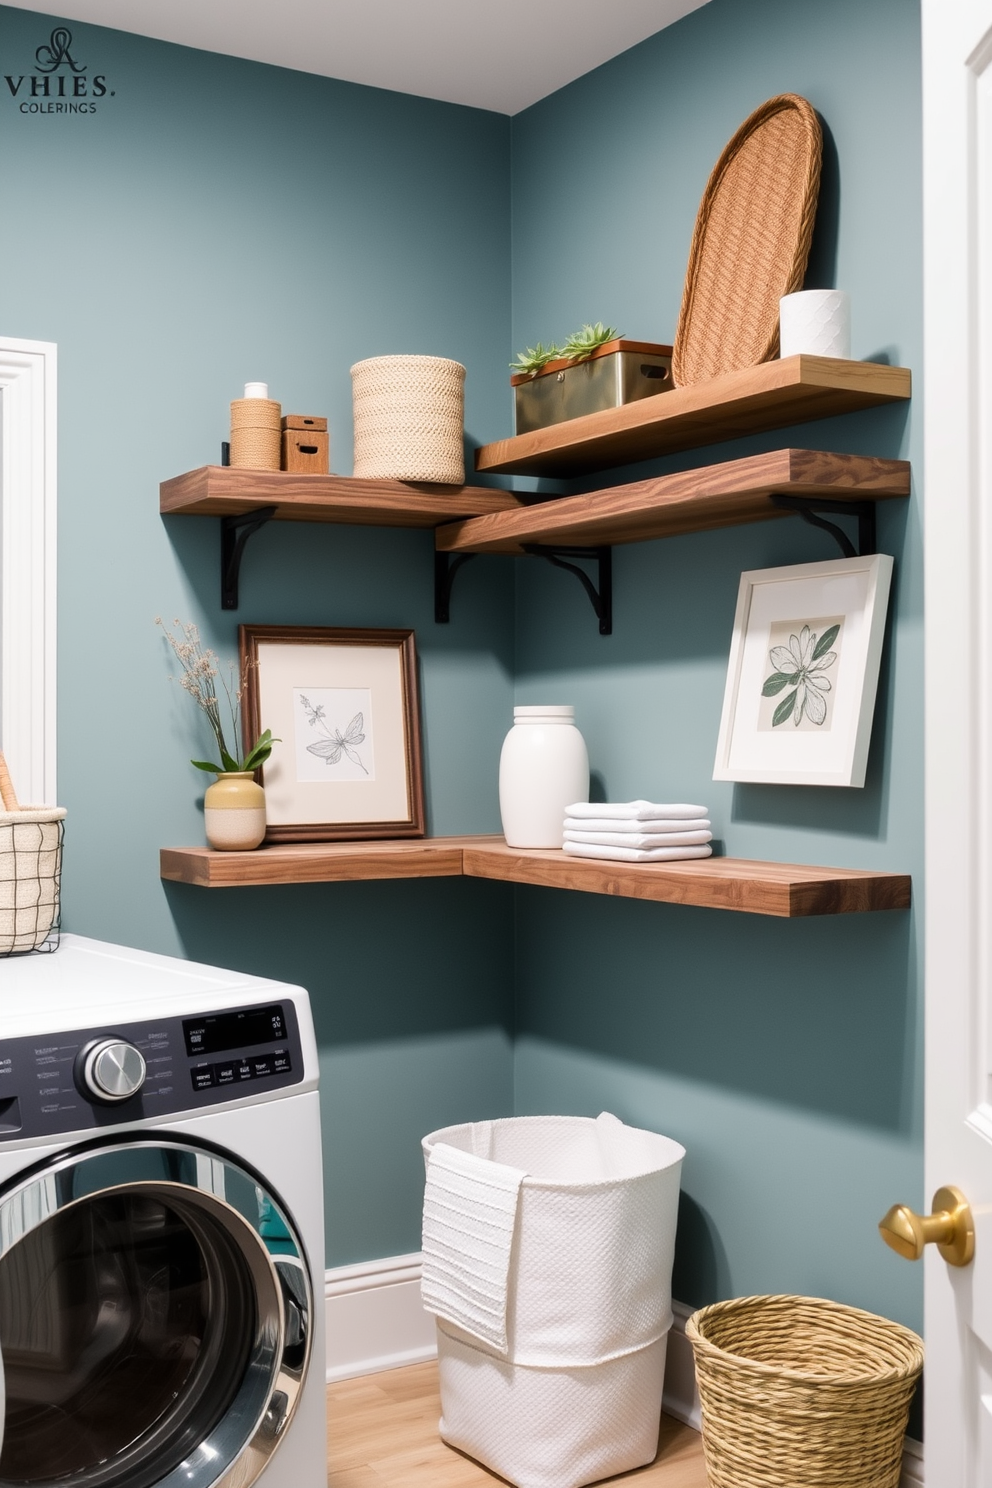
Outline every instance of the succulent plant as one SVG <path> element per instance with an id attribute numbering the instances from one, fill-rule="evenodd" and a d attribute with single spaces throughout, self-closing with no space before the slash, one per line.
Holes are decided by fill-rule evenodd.
<path id="1" fill-rule="evenodd" d="M 561 356 L 561 350 L 553 343 L 546 347 L 539 341 L 534 347 L 518 354 L 516 361 L 510 364 L 511 370 L 519 374 L 527 374 L 534 376 L 550 362 Z"/>
<path id="2" fill-rule="evenodd" d="M 616 328 L 605 326 L 598 321 L 595 325 L 585 324 L 580 331 L 571 334 L 560 350 L 560 355 L 571 361 L 576 361 L 589 356 L 601 346 L 619 337 L 621 334 Z"/>

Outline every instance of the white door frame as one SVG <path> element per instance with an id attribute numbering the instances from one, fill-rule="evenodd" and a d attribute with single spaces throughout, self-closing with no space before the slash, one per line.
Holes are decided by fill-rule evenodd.
<path id="1" fill-rule="evenodd" d="M 987 1314 L 992 1247 L 992 1048 L 989 1012 L 992 1001 L 992 653 L 992 262 L 992 0 L 922 0 L 924 211 L 925 450 L 926 858 L 926 1201 L 942 1183 L 960 1186 L 974 1206 L 978 1230 L 976 1261 L 966 1270 L 951 1268 L 928 1246 L 925 1263 L 925 1329 L 928 1361 L 925 1398 L 926 1488 L 978 1488 L 980 1465 L 990 1472 L 992 1418 L 986 1404 L 988 1366 L 977 1338 L 992 1335 Z"/>
<path id="2" fill-rule="evenodd" d="M 55 343 L 0 338 L 0 739 L 21 804 L 56 804 L 56 667 L 57 355 Z"/>

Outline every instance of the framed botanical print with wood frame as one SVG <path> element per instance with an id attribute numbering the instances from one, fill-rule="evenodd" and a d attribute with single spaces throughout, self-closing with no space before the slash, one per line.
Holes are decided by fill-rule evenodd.
<path id="1" fill-rule="evenodd" d="M 412 630 L 342 629 L 288 626 L 242 625 L 239 630 L 241 662 L 246 681 L 243 727 L 247 739 L 264 727 L 277 739 L 262 774 L 266 794 L 267 842 L 306 842 L 424 836 L 425 820 L 415 642 Z"/>

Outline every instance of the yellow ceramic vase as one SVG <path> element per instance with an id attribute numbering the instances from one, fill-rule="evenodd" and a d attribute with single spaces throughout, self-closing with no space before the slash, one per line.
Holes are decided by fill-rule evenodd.
<path id="1" fill-rule="evenodd" d="M 231 772 L 219 774 L 216 782 L 208 787 L 204 797 L 206 835 L 209 846 L 218 850 L 249 850 L 258 847 L 264 839 L 266 827 L 265 798 L 263 788 L 255 782 L 251 772 Z"/>

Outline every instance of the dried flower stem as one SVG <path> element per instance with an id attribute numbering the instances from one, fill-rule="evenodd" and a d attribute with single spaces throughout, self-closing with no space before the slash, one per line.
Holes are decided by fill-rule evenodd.
<path id="1" fill-rule="evenodd" d="M 192 761 L 198 768 L 218 772 L 254 770 L 270 755 L 273 740 L 267 729 L 244 758 L 227 748 L 217 682 L 218 678 L 231 720 L 232 737 L 237 750 L 240 707 L 246 684 L 246 671 L 237 674 L 233 660 L 227 664 L 227 677 L 223 673 L 218 656 L 212 649 L 203 647 L 197 625 L 174 620 L 176 634 L 157 616 L 155 624 L 160 626 L 181 668 L 180 684 L 207 716 L 220 753 L 221 765 L 217 766 L 208 762 Z"/>

